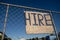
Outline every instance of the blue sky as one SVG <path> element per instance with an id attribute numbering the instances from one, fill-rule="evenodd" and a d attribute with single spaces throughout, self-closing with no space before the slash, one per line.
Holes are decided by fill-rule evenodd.
<path id="1" fill-rule="evenodd" d="M 9 8 L 8 17 L 7 23 L 6 34 L 10 37 L 14 39 L 12 40 L 17 40 L 22 37 L 28 38 L 37 37 L 42 37 L 47 35 L 49 34 L 45 34 L 31 35 L 27 35 L 25 32 L 25 22 L 24 13 L 25 9 L 23 8 L 19 8 L 10 6 Z M 59 7 L 60 1 L 58 0 L 44 0 L 46 1 L 42 0 L 24 0 L 26 1 L 22 0 L 0 0 L 0 2 L 8 3 L 13 4 L 19 5 L 28 6 L 36 8 L 40 8 L 48 10 L 58 11 L 59 13 L 60 9 L 60 5 Z M 0 26 L 0 29 L 1 31 L 3 27 L 2 27 L 1 26 L 4 26 L 3 25 L 5 15 L 6 6 L 3 5 L 1 6 L 0 7 L 0 12 L 1 10 L 0 14 L 1 12 L 0 17 L 1 21 L 0 19 L 0 25 L 2 25 Z M 58 32 L 60 32 L 60 17 L 59 19 L 60 15 L 58 12 L 58 14 L 56 13 L 51 14 L 53 15 L 54 22 Z M 3 8 L 1 7 L 3 6 Z M 4 14 L 2 14 L 3 12 Z M 2 11 L 3 10 L 5 11 Z M 18 20 L 17 21 L 17 19 L 18 19 Z"/>

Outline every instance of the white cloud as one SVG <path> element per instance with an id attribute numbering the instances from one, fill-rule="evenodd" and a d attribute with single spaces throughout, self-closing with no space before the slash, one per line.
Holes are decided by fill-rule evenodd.
<path id="1" fill-rule="evenodd" d="M 27 40 L 24 38 L 20 38 L 20 40 Z"/>

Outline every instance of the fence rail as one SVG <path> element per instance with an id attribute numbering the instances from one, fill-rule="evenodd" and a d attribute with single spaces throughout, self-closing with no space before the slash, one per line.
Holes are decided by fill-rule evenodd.
<path id="1" fill-rule="evenodd" d="M 49 10 L 42 9 L 38 8 L 36 8 L 25 6 L 18 5 L 12 4 L 4 3 L 0 2 L 0 4 L 2 4 L 12 6 L 24 8 L 32 9 L 37 10 L 47 11 L 51 12 L 60 13 L 60 12 Z"/>

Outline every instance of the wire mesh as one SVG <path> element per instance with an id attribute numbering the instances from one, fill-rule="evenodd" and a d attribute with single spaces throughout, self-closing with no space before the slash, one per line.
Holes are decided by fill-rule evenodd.
<path id="1" fill-rule="evenodd" d="M 48 35 L 51 35 L 49 34 L 40 34 L 34 35 L 36 34 L 32 35 L 27 35 L 26 33 L 26 29 L 25 25 L 26 27 L 25 16 L 24 11 L 32 11 L 39 12 L 43 12 L 50 13 L 47 11 L 38 10 L 25 8 L 20 7 L 22 8 L 19 7 L 13 6 L 10 5 L 8 11 L 7 23 L 6 21 L 7 25 L 6 23 L 6 29 L 5 34 L 9 37 L 7 38 L 11 38 L 13 40 L 19 40 L 23 38 L 27 38 L 25 39 L 29 38 L 27 39 L 31 38 L 35 37 L 33 38 L 38 37 L 42 37 L 43 36 L 44 37 Z M 0 4 L 0 31 L 3 31 L 4 23 L 6 12 L 7 6 L 5 5 Z"/>
<path id="2" fill-rule="evenodd" d="M 0 4 L 0 31 L 2 32 L 3 31 L 4 23 L 5 16 L 6 12 L 6 5 L 4 5 Z"/>
<path id="3" fill-rule="evenodd" d="M 24 19 L 26 19 L 24 18 L 24 9 L 22 8 L 13 7 L 11 6 L 9 7 L 9 12 L 8 12 L 8 21 L 7 21 L 7 28 L 6 28 L 6 32 L 9 36 L 12 35 L 12 38 L 14 38 L 15 37 L 15 39 L 14 40 L 17 40 L 18 38 L 17 38 L 17 35 L 19 37 L 19 34 L 21 34 L 21 32 L 20 32 L 22 30 L 23 33 L 23 27 L 22 26 L 23 26 L 23 24 L 25 24 L 25 22 L 24 22 L 25 20 Z M 9 34 L 11 34 L 9 35 Z M 14 35 L 14 36 L 13 36 Z M 17 38 L 17 39 L 16 39 Z"/>

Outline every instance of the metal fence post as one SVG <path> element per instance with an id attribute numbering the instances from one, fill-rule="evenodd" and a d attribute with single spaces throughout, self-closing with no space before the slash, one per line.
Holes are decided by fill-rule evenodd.
<path id="1" fill-rule="evenodd" d="M 4 26 L 3 30 L 2 39 L 0 40 L 4 40 L 4 36 L 6 28 L 6 24 L 8 15 L 9 3 L 7 6 L 5 18 L 4 22 Z"/>
<path id="2" fill-rule="evenodd" d="M 53 24 L 54 32 L 56 36 L 56 40 L 59 40 L 57 30 L 53 19 L 52 17 Z M 51 10 L 50 12 L 51 18 L 52 16 L 51 12 L 52 12 Z"/>

